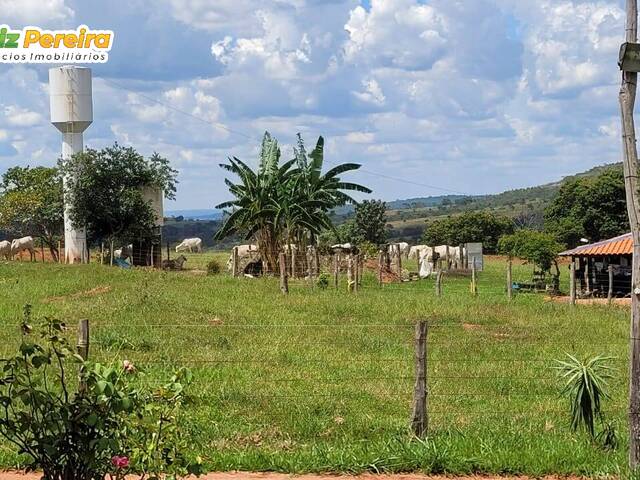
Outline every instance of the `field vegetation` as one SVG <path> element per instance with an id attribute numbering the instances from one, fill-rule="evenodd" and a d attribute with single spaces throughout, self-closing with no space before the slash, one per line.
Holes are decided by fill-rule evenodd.
<path id="1" fill-rule="evenodd" d="M 195 376 L 183 412 L 191 445 L 202 457 L 209 470 L 343 471 L 402 471 L 604 475 L 624 473 L 626 466 L 626 428 L 628 310 L 619 307 L 570 305 L 546 301 L 543 295 L 519 294 L 509 303 L 504 292 L 504 259 L 490 258 L 479 278 L 478 297 L 469 294 L 469 278 L 445 276 L 443 298 L 436 297 L 432 280 L 378 286 L 374 271 L 368 271 L 358 294 L 348 294 L 343 277 L 339 289 L 311 287 L 305 280 L 291 281 L 289 296 L 280 295 L 277 279 L 234 279 L 229 274 L 206 275 L 206 264 L 213 259 L 224 265 L 229 254 L 212 252 L 188 257 L 186 272 L 165 272 L 142 269 L 125 270 L 92 264 L 82 266 L 20 262 L 0 262 L 0 317 L 3 323 L 0 355 L 7 356 L 17 348 L 23 305 L 32 304 L 33 317 L 54 316 L 67 322 L 72 339 L 79 319 L 90 318 L 90 358 L 108 363 L 129 360 L 140 370 L 136 381 L 153 387 L 174 367 L 188 366 Z M 612 378 L 607 381 L 610 398 L 602 399 L 602 409 L 621 441 L 617 449 L 606 449 L 585 432 L 572 432 L 570 404 L 562 395 L 563 386 L 554 368 L 556 359 L 566 359 L 566 352 L 582 359 L 600 354 L 611 356 Z M 429 320 L 429 434 L 426 440 L 413 439 L 409 430 L 414 373 L 413 329 L 418 319 Z M 20 465 L 20 458 L 7 443 L 0 446 L 0 464 L 6 468 Z M 531 278 L 531 265 L 515 265 L 514 280 Z M 566 265 L 560 283 L 566 292 Z"/>

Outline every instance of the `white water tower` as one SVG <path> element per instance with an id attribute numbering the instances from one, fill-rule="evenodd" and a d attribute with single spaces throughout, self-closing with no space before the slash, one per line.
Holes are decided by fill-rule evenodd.
<path id="1" fill-rule="evenodd" d="M 49 71 L 50 104 L 51 122 L 62 134 L 62 161 L 70 159 L 72 155 L 83 151 L 83 133 L 91 124 L 93 120 L 92 91 L 92 74 L 90 68 L 73 66 L 52 67 Z M 64 219 L 65 243 L 65 263 L 88 263 L 89 253 L 86 241 L 86 233 L 84 229 L 76 229 L 70 220 L 68 213 L 68 206 L 65 204 Z"/>

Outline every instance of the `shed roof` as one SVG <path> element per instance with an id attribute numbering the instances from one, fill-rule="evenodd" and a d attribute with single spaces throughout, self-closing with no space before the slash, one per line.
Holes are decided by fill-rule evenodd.
<path id="1" fill-rule="evenodd" d="M 631 255 L 633 252 L 633 242 L 631 233 L 627 233 L 613 238 L 590 244 L 580 246 L 570 250 L 565 251 L 559 254 L 561 256 L 594 256 L 617 255 Z"/>

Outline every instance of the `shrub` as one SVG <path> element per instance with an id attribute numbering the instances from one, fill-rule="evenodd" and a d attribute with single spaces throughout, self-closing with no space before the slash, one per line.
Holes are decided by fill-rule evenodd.
<path id="1" fill-rule="evenodd" d="M 328 274 L 327 273 L 323 273 L 318 276 L 317 282 L 317 286 L 323 290 L 327 289 L 329 285 L 330 278 Z"/>
<path id="2" fill-rule="evenodd" d="M 598 419 L 603 427 L 604 438 L 611 438 L 611 427 L 605 423 L 601 404 L 603 400 L 609 398 L 607 391 L 607 381 L 611 376 L 611 368 L 608 364 L 610 358 L 600 355 L 587 360 L 583 361 L 567 353 L 568 361 L 556 360 L 558 376 L 565 383 L 562 392 L 569 400 L 571 408 L 571 428 L 576 431 L 582 428 L 589 433 L 592 438 L 596 438 L 595 424 Z"/>
<path id="3" fill-rule="evenodd" d="M 31 315 L 27 305 L 22 326 L 22 337 L 17 355 L 1 361 L 0 388 L 0 435 L 16 446 L 27 459 L 27 468 L 42 470 L 44 480 L 63 480 L 71 478 L 104 478 L 107 474 L 119 479 L 134 471 L 149 478 L 201 472 L 199 459 L 190 460 L 183 453 L 189 449 L 179 432 L 178 417 L 184 394 L 184 387 L 192 378 L 187 370 L 178 371 L 165 386 L 153 391 L 132 388 L 129 378 L 137 372 L 132 363 L 125 361 L 122 365 L 112 366 L 86 362 L 74 352 L 65 336 L 65 325 L 57 319 L 46 318 L 36 330 L 30 325 Z"/>
<path id="4" fill-rule="evenodd" d="M 207 271 L 207 275 L 216 275 L 220 273 L 222 269 L 221 265 L 220 264 L 217 260 L 213 259 L 208 262 L 206 267 Z"/>

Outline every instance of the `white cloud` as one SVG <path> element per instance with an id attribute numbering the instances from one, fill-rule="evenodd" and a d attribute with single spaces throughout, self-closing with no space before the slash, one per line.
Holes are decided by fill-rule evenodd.
<path id="1" fill-rule="evenodd" d="M 7 125 L 15 127 L 31 127 L 43 123 L 43 117 L 40 113 L 28 110 L 15 105 L 9 105 L 4 108 L 4 120 Z"/>
<path id="2" fill-rule="evenodd" d="M 358 144 L 369 144 L 375 142 L 375 135 L 370 132 L 349 132 L 345 137 L 347 142 Z"/>
<path id="3" fill-rule="evenodd" d="M 368 80 L 363 80 L 362 84 L 364 91 L 356 91 L 352 92 L 355 97 L 364 102 L 365 102 L 377 105 L 384 105 L 386 98 L 378 82 L 374 79 L 366 79 Z"/>
<path id="4" fill-rule="evenodd" d="M 41 24 L 50 25 L 69 20 L 74 17 L 74 12 L 70 7 L 66 6 L 64 0 L 0 0 L 0 12 L 2 12 L 2 22 L 13 23 L 12 27 L 20 27 L 32 24 L 41 25 Z"/>

